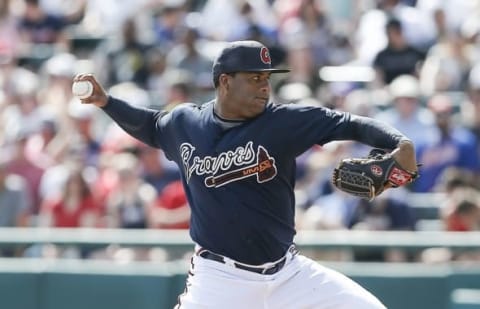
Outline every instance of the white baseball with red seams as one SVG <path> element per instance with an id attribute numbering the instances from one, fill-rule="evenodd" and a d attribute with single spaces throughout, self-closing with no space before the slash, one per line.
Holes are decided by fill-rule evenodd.
<path id="1" fill-rule="evenodd" d="M 72 94 L 80 99 L 85 99 L 89 97 L 93 94 L 93 84 L 89 81 L 77 81 L 72 84 Z"/>

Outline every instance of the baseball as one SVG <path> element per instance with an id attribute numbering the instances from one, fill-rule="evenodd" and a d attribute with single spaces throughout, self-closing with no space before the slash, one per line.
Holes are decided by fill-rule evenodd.
<path id="1" fill-rule="evenodd" d="M 89 81 L 78 81 L 73 83 L 72 87 L 72 91 L 73 95 L 74 95 L 80 99 L 85 99 L 89 97 L 93 94 L 93 84 Z"/>

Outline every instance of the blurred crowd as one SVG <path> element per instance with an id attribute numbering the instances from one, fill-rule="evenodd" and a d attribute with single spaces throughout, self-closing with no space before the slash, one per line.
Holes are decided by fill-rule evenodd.
<path id="1" fill-rule="evenodd" d="M 480 229 L 480 161 L 478 140 L 480 136 L 480 1 L 461 0 L 103 0 L 1 0 L 0 9 L 0 227 L 88 227 L 111 228 L 188 228 L 190 212 L 181 184 L 178 168 L 158 149 L 151 148 L 131 138 L 98 109 L 80 103 L 71 93 L 72 77 L 78 73 L 93 72 L 112 95 L 139 106 L 168 110 L 183 102 L 203 103 L 214 97 L 211 69 L 213 59 L 226 41 L 255 39 L 269 46 L 273 65 L 291 68 L 291 73 L 272 76 L 273 98 L 280 103 L 307 104 L 324 106 L 386 121 L 410 137 L 416 144 L 421 177 L 408 188 L 390 190 L 372 202 L 352 198 L 330 187 L 330 174 L 340 157 L 368 155 L 369 147 L 352 142 L 337 142 L 313 148 L 297 159 L 297 229 L 417 230 L 425 227 L 453 231 L 474 231 Z M 434 224 L 421 225 L 411 195 L 423 195 L 425 205 L 435 196 L 442 196 Z M 21 253 L 4 251 L 4 255 L 38 255 L 53 254 L 47 250 L 27 250 Z M 382 252 L 380 257 L 360 255 L 357 259 L 398 259 L 399 254 Z"/>

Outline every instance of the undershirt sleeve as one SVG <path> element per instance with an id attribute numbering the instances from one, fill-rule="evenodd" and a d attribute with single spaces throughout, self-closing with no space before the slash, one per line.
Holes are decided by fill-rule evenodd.
<path id="1" fill-rule="evenodd" d="M 400 142 L 409 140 L 406 136 L 396 129 L 390 126 L 385 123 L 375 119 L 351 114 L 347 132 L 349 138 L 371 146 L 392 150 L 397 147 Z"/>
<path id="2" fill-rule="evenodd" d="M 162 132 L 169 117 L 163 117 L 169 114 L 164 111 L 157 111 L 152 109 L 137 107 L 126 102 L 109 96 L 108 103 L 102 109 L 124 130 L 132 136 L 148 145 L 153 147 L 162 148 Z"/>

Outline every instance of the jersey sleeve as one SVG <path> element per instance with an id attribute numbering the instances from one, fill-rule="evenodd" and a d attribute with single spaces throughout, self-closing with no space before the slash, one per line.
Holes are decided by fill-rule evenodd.
<path id="1" fill-rule="evenodd" d="M 372 118 L 364 117 L 351 114 L 346 112 L 334 110 L 322 107 L 291 105 L 286 108 L 291 112 L 286 112 L 282 115 L 284 127 L 281 129 L 286 131 L 285 137 L 290 136 L 291 140 L 288 141 L 288 145 L 294 145 L 293 148 L 297 153 L 301 153 L 305 151 L 315 144 L 322 145 L 332 141 L 347 140 L 357 141 L 374 147 L 388 149 L 394 149 L 403 140 L 408 140 L 408 138 L 394 128 L 387 124 Z M 288 133 L 286 132 L 294 132 L 294 134 Z"/>

